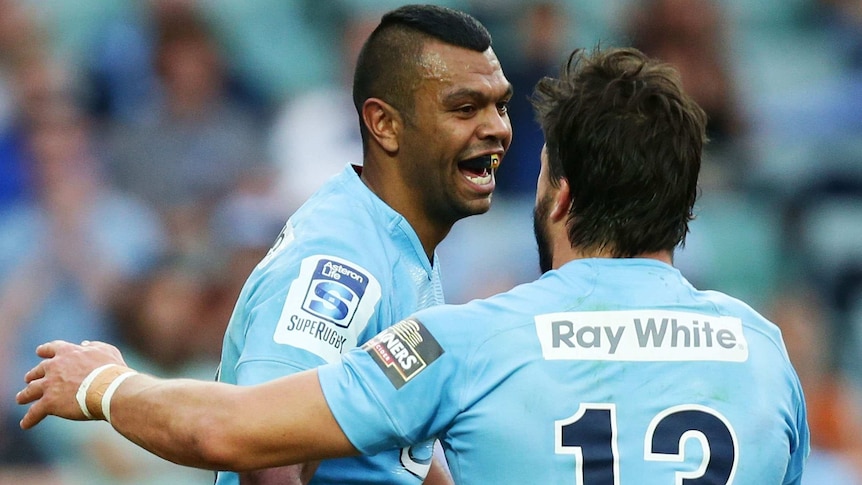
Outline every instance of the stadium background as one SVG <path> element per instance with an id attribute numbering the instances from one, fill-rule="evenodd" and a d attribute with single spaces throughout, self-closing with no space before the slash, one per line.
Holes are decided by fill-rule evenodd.
<path id="1" fill-rule="evenodd" d="M 118 343 L 135 366 L 163 376 L 213 377 L 222 333 L 242 281 L 273 240 L 285 219 L 322 181 L 362 155 L 348 86 L 357 48 L 382 11 L 403 3 L 390 0 L 139 0 L 0 0 L 0 418 L 0 484 L 209 484 L 211 473 L 183 469 L 155 459 L 117 438 L 107 426 L 49 421 L 32 432 L 20 433 L 16 424 L 23 411 L 13 403 L 24 372 L 36 361 L 31 349 L 45 339 L 103 339 Z M 862 0 L 453 0 L 439 3 L 472 12 L 490 28 L 496 51 L 516 92 L 510 109 L 516 137 L 499 173 L 494 206 L 488 215 L 459 222 L 440 250 L 448 301 L 459 302 L 501 291 L 538 275 L 530 222 L 541 136 L 525 101 L 539 75 L 554 74 L 565 53 L 576 47 L 633 45 L 680 68 L 685 86 L 709 113 L 711 142 L 704 161 L 698 217 L 676 263 L 696 286 L 724 291 L 745 300 L 781 326 L 809 399 L 814 449 L 806 483 L 862 483 L 862 367 L 858 362 L 862 352 Z"/>

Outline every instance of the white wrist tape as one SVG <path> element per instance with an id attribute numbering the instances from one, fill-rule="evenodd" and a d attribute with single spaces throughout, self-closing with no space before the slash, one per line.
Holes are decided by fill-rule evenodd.
<path id="1" fill-rule="evenodd" d="M 110 412 L 111 400 L 118 387 L 128 378 L 134 375 L 138 374 L 138 372 L 130 370 L 116 377 L 108 386 L 102 398 L 101 402 L 102 412 L 107 422 L 111 422 Z"/>
<path id="2" fill-rule="evenodd" d="M 116 364 L 106 364 L 95 369 L 89 373 L 81 383 L 76 394 L 76 399 L 83 413 L 87 419 L 91 420 L 95 419 L 88 409 L 86 402 L 87 390 L 88 392 L 90 386 L 95 379 L 101 372 L 110 367 Z"/>

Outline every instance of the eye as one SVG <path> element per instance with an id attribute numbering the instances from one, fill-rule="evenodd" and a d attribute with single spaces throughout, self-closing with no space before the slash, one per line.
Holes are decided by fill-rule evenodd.
<path id="1" fill-rule="evenodd" d="M 507 100 L 497 103 L 497 109 L 501 114 L 505 114 L 509 111 L 508 110 L 509 101 Z"/>
<path id="2" fill-rule="evenodd" d="M 457 108 L 456 111 L 463 114 L 472 114 L 476 111 L 476 107 L 472 105 L 465 105 Z"/>

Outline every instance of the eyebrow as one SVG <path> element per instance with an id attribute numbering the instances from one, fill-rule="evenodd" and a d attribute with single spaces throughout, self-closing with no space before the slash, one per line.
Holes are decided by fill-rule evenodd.
<path id="1" fill-rule="evenodd" d="M 463 98 L 467 98 L 480 99 L 484 100 L 489 98 L 485 92 L 470 88 L 461 88 L 446 94 L 443 98 L 443 102 L 449 102 L 456 99 Z M 513 85 L 508 83 L 506 91 L 501 98 L 511 98 L 514 92 Z"/>

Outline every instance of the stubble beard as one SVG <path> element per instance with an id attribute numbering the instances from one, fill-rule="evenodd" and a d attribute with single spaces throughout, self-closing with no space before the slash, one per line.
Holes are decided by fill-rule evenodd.
<path id="1" fill-rule="evenodd" d="M 533 215 L 533 229 L 538 251 L 539 265 L 541 273 L 545 273 L 552 269 L 553 261 L 553 253 L 548 232 L 548 226 L 547 221 L 549 214 L 552 201 L 551 197 L 545 197 L 535 204 Z"/>

